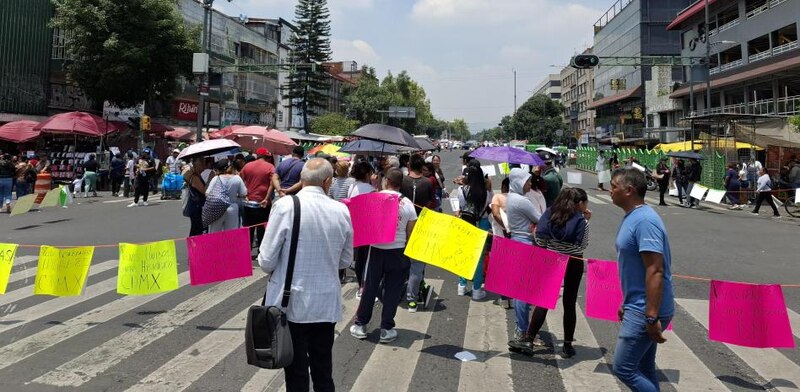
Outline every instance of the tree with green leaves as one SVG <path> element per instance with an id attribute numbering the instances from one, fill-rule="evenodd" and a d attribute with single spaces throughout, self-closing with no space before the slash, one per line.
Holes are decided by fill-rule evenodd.
<path id="1" fill-rule="evenodd" d="M 557 135 L 557 130 L 563 128 L 561 116 L 563 112 L 563 105 L 542 94 L 538 94 L 531 97 L 522 105 L 512 117 L 504 117 L 500 124 L 508 138 L 513 138 L 515 134 L 517 139 L 526 139 L 531 143 L 541 143 L 547 145 L 552 145 L 561 141 L 562 138 Z"/>
<path id="2" fill-rule="evenodd" d="M 331 59 L 329 13 L 326 0 L 298 0 L 295 10 L 294 24 L 297 29 L 288 42 L 292 48 L 291 62 L 298 64 L 302 64 L 297 71 L 290 74 L 287 93 L 283 97 L 297 106 L 303 115 L 304 130 L 308 132 L 310 125 L 308 119 L 309 115 L 313 116 L 323 112 L 327 99 L 330 82 L 321 64 Z"/>
<path id="3" fill-rule="evenodd" d="M 355 120 L 349 119 L 340 113 L 330 112 L 323 115 L 316 117 L 311 121 L 310 128 L 312 132 L 325 135 L 337 135 L 341 136 L 348 135 L 359 127 L 359 122 Z"/>
<path id="4" fill-rule="evenodd" d="M 133 107 L 146 100 L 150 104 L 153 99 L 168 99 L 177 89 L 178 76 L 191 77 L 192 53 L 199 51 L 199 29 L 192 29 L 185 24 L 173 1 L 167 0 L 54 0 L 55 14 L 51 22 L 52 27 L 69 32 L 68 52 L 71 59 L 66 65 L 68 76 L 95 102 L 109 101 L 120 107 Z"/>

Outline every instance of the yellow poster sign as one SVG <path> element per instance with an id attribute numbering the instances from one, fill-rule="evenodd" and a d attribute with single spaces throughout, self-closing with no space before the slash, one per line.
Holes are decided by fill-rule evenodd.
<path id="1" fill-rule="evenodd" d="M 117 290 L 119 294 L 136 295 L 147 295 L 174 290 L 178 288 L 178 271 L 175 245 L 172 239 L 139 245 L 126 243 L 119 243 L 119 264 Z"/>
<path id="2" fill-rule="evenodd" d="M 68 296 L 77 296 L 81 294 L 84 286 L 95 247 L 90 246 L 61 249 L 44 245 L 40 247 L 40 251 L 34 290 L 34 294 L 39 295 Z"/>
<path id="3" fill-rule="evenodd" d="M 48 191 L 40 204 L 40 208 L 49 207 L 56 207 L 59 203 L 60 196 L 61 192 L 61 187 Z"/>
<path id="4" fill-rule="evenodd" d="M 10 216 L 14 216 L 23 214 L 28 212 L 32 208 L 37 197 L 37 194 L 30 194 L 18 199 L 13 206 L 11 211 Z"/>
<path id="5" fill-rule="evenodd" d="M 405 255 L 416 260 L 440 267 L 468 279 L 473 279 L 488 233 L 458 218 L 430 210 L 425 208 L 420 215 L 405 250 Z"/>
<path id="6" fill-rule="evenodd" d="M 14 244 L 10 244 L 0 243 L 0 294 L 5 294 L 10 275 L 18 245 Z"/>
<path id="7" fill-rule="evenodd" d="M 499 163 L 500 173 L 504 175 L 508 175 L 510 172 L 510 167 L 508 163 Z"/>

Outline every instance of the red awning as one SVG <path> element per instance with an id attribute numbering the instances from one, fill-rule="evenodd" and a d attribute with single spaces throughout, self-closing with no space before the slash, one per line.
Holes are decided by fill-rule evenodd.
<path id="1" fill-rule="evenodd" d="M 698 0 L 692 5 L 688 7 L 679 13 L 675 19 L 667 26 L 666 30 L 672 30 L 676 28 L 681 26 L 685 21 L 694 16 L 698 13 L 704 10 L 706 4 L 705 3 L 706 0 Z M 718 0 L 707 0 L 709 6 Z"/>

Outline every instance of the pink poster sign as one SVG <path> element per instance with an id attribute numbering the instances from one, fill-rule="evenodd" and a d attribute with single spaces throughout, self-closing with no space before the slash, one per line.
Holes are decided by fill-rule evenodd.
<path id="1" fill-rule="evenodd" d="M 349 209 L 353 228 L 353 247 L 394 242 L 397 227 L 399 208 L 399 196 L 394 194 L 374 192 L 360 195 L 343 201 Z"/>
<path id="2" fill-rule="evenodd" d="M 248 227 L 238 229 L 191 237 L 187 237 L 187 244 L 189 263 L 190 281 L 192 286 L 220 282 L 233 279 L 252 276 L 252 268 L 250 240 Z"/>
<path id="3" fill-rule="evenodd" d="M 554 309 L 556 305 L 566 269 L 569 257 L 552 251 L 501 237 L 494 236 L 485 284 L 487 290 L 535 305 L 550 309 Z"/>
<path id="4" fill-rule="evenodd" d="M 623 301 L 622 291 L 617 262 L 613 261 L 596 260 L 588 259 L 586 290 L 586 305 L 585 312 L 587 317 L 603 320 L 618 322 L 618 310 Z"/>
<path id="5" fill-rule="evenodd" d="M 756 348 L 794 348 L 795 344 L 782 290 L 779 284 L 766 285 L 720 281 L 712 281 L 710 285 L 709 320 L 709 340 Z"/>

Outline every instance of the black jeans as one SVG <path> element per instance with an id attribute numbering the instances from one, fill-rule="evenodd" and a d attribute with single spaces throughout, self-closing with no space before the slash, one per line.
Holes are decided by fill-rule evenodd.
<path id="1" fill-rule="evenodd" d="M 149 188 L 149 181 L 147 178 L 137 177 L 135 183 L 134 203 L 138 203 L 140 195 L 143 201 L 147 203 Z"/>
<path id="2" fill-rule="evenodd" d="M 404 255 L 404 248 L 384 250 L 372 247 L 366 270 L 366 280 L 363 293 L 356 313 L 355 324 L 360 325 L 368 324 L 372 316 L 376 298 L 381 290 L 382 282 L 382 299 L 383 307 L 381 317 L 381 328 L 387 330 L 395 328 L 394 318 L 402 296 L 403 284 L 409 272 L 410 264 L 408 257 Z"/>
<path id="3" fill-rule="evenodd" d="M 564 342 L 574 342 L 574 333 L 576 326 L 576 304 L 581 280 L 583 275 L 584 267 L 584 263 L 580 260 L 570 257 L 565 274 L 562 301 L 564 312 L 563 324 L 564 334 Z M 528 333 L 532 338 L 539 332 L 545 321 L 548 309 L 536 306 L 533 311 L 528 329 Z"/>
<path id="4" fill-rule="evenodd" d="M 688 182 L 682 181 L 676 181 L 675 183 L 677 188 L 679 201 L 681 205 L 682 204 L 684 203 L 684 197 L 688 198 L 687 190 L 688 184 Z"/>
<path id="5" fill-rule="evenodd" d="M 658 182 L 659 190 L 659 203 L 662 204 L 666 204 L 664 198 L 664 196 L 667 191 L 669 187 L 669 182 L 668 180 L 666 181 L 660 181 Z"/>
<path id="6" fill-rule="evenodd" d="M 365 276 L 364 278 L 364 273 L 365 269 L 370 246 L 361 246 L 354 248 L 354 260 L 355 258 L 354 268 L 359 287 L 363 287 Z"/>
<path id="7" fill-rule="evenodd" d="M 287 392 L 305 392 L 310 390 L 309 379 L 309 369 L 314 391 L 319 392 L 329 392 L 336 391 L 332 377 L 332 348 L 334 340 L 334 329 L 335 323 L 322 322 L 318 323 L 297 323 L 289 322 L 294 354 L 292 363 L 284 369 L 286 388 Z"/>
<path id="8" fill-rule="evenodd" d="M 116 175 L 112 174 L 111 177 L 111 182 L 112 194 L 116 195 L 119 194 L 122 182 L 124 178 L 122 175 Z"/>
<path id="9" fill-rule="evenodd" d="M 242 212 L 242 226 L 251 226 L 267 222 L 271 210 L 271 206 L 264 208 L 243 207 Z M 257 247 L 259 247 L 264 235 L 266 226 L 264 225 L 254 226 L 249 228 L 251 244 L 254 239 Z"/>
<path id="10" fill-rule="evenodd" d="M 204 234 L 204 228 L 202 222 L 202 211 L 191 214 L 190 217 L 190 231 L 189 236 L 195 236 Z"/>
<path id="11" fill-rule="evenodd" d="M 758 192 L 756 203 L 753 213 L 757 214 L 760 208 L 761 204 L 765 201 L 769 204 L 773 211 L 773 216 L 778 216 L 780 215 L 776 205 L 775 204 L 771 192 Z"/>

